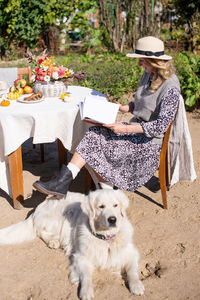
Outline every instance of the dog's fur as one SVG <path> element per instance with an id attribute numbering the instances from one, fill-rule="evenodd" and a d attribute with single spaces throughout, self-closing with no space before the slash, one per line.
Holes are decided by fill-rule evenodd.
<path id="1" fill-rule="evenodd" d="M 144 292 L 144 287 L 138 276 L 138 261 L 139 255 L 132 241 L 133 232 L 133 228 L 131 224 L 127 219 L 125 210 L 128 206 L 128 199 L 122 191 L 118 190 L 110 190 L 98 190 L 91 192 L 88 196 L 81 194 L 68 192 L 67 196 L 60 200 L 50 199 L 46 200 L 37 207 L 34 213 L 25 220 L 19 223 L 0 230 L 0 245 L 18 244 L 23 242 L 32 240 L 37 237 L 41 238 L 50 248 L 63 248 L 70 261 L 70 278 L 73 283 L 80 284 L 80 290 L 79 297 L 83 300 L 91 300 L 94 296 L 92 282 L 92 274 L 95 268 L 106 269 L 111 269 L 126 273 L 129 286 L 130 292 L 137 295 L 142 295 Z"/>

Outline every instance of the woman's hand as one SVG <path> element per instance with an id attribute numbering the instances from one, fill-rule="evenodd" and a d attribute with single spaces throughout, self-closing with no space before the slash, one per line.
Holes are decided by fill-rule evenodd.
<path id="1" fill-rule="evenodd" d="M 130 126 L 122 123 L 113 123 L 111 124 L 104 124 L 103 126 L 110 129 L 111 130 L 115 133 L 117 134 L 118 133 L 128 133 L 127 131 L 127 127 Z"/>

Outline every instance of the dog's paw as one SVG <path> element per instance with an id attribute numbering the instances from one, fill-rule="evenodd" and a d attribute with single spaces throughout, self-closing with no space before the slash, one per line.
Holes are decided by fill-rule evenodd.
<path id="1" fill-rule="evenodd" d="M 133 283 L 135 284 L 130 284 L 129 287 L 132 294 L 139 295 L 143 295 L 144 293 L 145 288 L 144 287 L 143 283 L 139 280 L 139 281 Z"/>
<path id="2" fill-rule="evenodd" d="M 79 283 L 79 277 L 76 272 L 75 272 L 71 270 L 69 276 L 69 280 L 70 280 L 72 284 L 74 284 L 78 285 Z"/>
<path id="3" fill-rule="evenodd" d="M 50 240 L 48 244 L 48 247 L 52 249 L 58 249 L 60 246 L 60 242 L 57 240 Z"/>
<path id="4" fill-rule="evenodd" d="M 79 295 L 79 298 L 82 300 L 90 300 L 94 299 L 94 294 L 93 287 L 91 286 L 87 286 L 87 288 L 81 287 Z"/>

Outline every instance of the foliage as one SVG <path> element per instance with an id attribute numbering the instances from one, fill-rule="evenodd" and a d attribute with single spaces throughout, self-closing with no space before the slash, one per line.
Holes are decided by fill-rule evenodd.
<path id="1" fill-rule="evenodd" d="M 168 3 L 168 8 L 171 9 L 171 13 L 176 17 L 175 22 L 176 26 L 179 25 L 183 25 L 185 30 L 185 32 L 187 35 L 188 42 L 189 42 L 191 46 L 191 50 L 195 52 L 195 50 L 200 49 L 200 0 L 169 0 Z"/>
<path id="2" fill-rule="evenodd" d="M 97 90 L 108 95 L 113 101 L 117 99 L 122 101 L 123 95 L 129 92 L 135 91 L 142 73 L 142 69 L 137 67 L 137 61 L 128 59 L 124 53 L 120 54 L 114 54 L 104 53 L 106 54 L 88 55 L 80 55 L 74 54 L 68 55 L 63 62 L 68 65 L 76 71 L 78 68 L 85 72 L 86 72 L 86 79 L 82 83 L 83 86 L 96 89 Z M 59 57 L 60 61 L 63 57 Z"/>
<path id="3" fill-rule="evenodd" d="M 107 54 L 91 55 L 70 54 L 65 57 L 58 57 L 59 61 L 64 63 L 75 70 L 81 69 L 82 71 L 86 72 L 86 80 L 82 82 L 82 85 L 87 87 L 96 89 L 101 92 L 105 93 L 113 99 L 117 99 L 123 102 L 123 95 L 127 93 L 136 91 L 140 79 L 142 74 L 143 70 L 137 66 L 137 60 L 128 58 L 123 54 L 117 54 L 105 53 Z M 170 53 L 174 58 L 177 76 L 179 77 L 181 88 L 181 92 L 185 102 L 186 109 L 190 110 L 196 107 L 200 104 L 200 56 L 187 52 L 173 53 Z"/>
<path id="4" fill-rule="evenodd" d="M 91 7 L 95 2 L 92 0 L 58 0 L 60 1 L 52 0 L 15 0 L 17 1 L 11 0 L 1 0 L 0 3 L 0 55 L 4 55 L 6 50 L 14 43 L 20 46 L 24 45 L 33 49 L 37 44 L 41 35 L 48 31 L 49 27 L 54 25 L 58 27 L 58 28 L 62 28 L 63 20 L 67 20 L 72 17 L 75 11 L 79 9 L 80 10 L 80 14 Z"/>
<path id="5" fill-rule="evenodd" d="M 138 3 L 138 0 L 132 1 L 134 0 L 117 0 L 113 1 L 109 0 L 97 0 L 99 8 L 100 21 L 102 25 L 106 31 L 114 50 L 122 52 L 124 48 L 125 43 L 132 46 L 133 32 L 133 28 L 136 21 L 136 15 Z"/>
<path id="6" fill-rule="evenodd" d="M 114 53 L 96 54 L 89 55 L 83 54 L 70 53 L 64 56 L 56 56 L 56 60 L 58 64 L 67 66 L 77 72 L 80 70 L 86 72 L 85 80 L 76 84 L 95 89 L 103 93 L 107 94 L 110 100 L 124 102 L 124 95 L 130 92 L 135 92 L 138 86 L 143 70 L 144 69 L 138 67 L 136 59 L 127 58 L 124 53 L 118 54 Z M 175 65 L 180 82 L 182 95 L 185 101 L 186 109 L 191 110 L 198 106 L 200 103 L 200 57 L 192 53 L 186 52 L 175 53 L 170 53 L 174 58 Z M 21 67 L 26 66 L 21 64 L 12 64 L 15 66 Z"/>
<path id="7" fill-rule="evenodd" d="M 175 63 L 177 71 L 177 74 L 179 78 L 181 86 L 181 92 L 183 96 L 185 103 L 187 109 L 191 109 L 200 104 L 200 57 L 191 53 L 187 52 L 181 52 L 175 56 Z"/>
<path id="8" fill-rule="evenodd" d="M 171 6 L 173 9 L 175 6 L 176 12 L 177 14 L 178 12 L 179 17 L 179 21 L 183 23 L 190 22 L 192 14 L 193 16 L 199 8 L 200 6 L 200 0 L 169 0 L 168 3 L 169 7 Z"/>

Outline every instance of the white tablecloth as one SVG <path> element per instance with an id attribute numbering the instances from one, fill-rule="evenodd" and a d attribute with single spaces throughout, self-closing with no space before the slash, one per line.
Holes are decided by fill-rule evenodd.
<path id="1" fill-rule="evenodd" d="M 88 95 L 104 99 L 106 96 L 94 90 L 88 88 L 73 86 L 68 86 L 68 92 L 72 97 L 72 102 L 68 103 L 64 102 L 58 98 L 45 98 L 43 102 L 33 104 L 23 103 L 13 100 L 9 107 L 0 107 L 0 187 L 11 196 L 10 181 L 7 156 L 14 151 L 28 139 L 33 136 L 33 144 L 53 142 L 57 139 L 61 140 L 65 148 L 72 152 L 73 152 L 89 127 L 90 125 L 81 121 L 80 117 L 78 104 Z"/>

